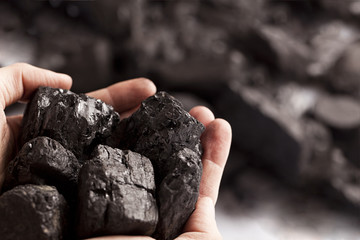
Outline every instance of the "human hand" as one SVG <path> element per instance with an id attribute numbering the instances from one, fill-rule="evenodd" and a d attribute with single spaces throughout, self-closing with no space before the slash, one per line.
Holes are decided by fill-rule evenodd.
<path id="1" fill-rule="evenodd" d="M 35 67 L 28 64 L 20 63 L 0 69 L 0 138 L 0 191 L 4 180 L 6 167 L 8 163 L 15 155 L 17 151 L 18 142 L 20 131 L 22 116 L 18 116 L 6 117 L 4 111 L 6 107 L 18 101 L 27 101 L 33 92 L 40 86 L 48 86 L 58 88 L 69 89 L 72 84 L 72 79 L 68 75 L 56 73 L 51 71 Z M 156 92 L 156 87 L 150 80 L 140 79 L 132 80 L 121 82 L 89 94 L 89 95 L 100 99 L 113 106 L 120 113 L 122 117 L 127 116 L 140 105 L 141 101 L 152 95 Z"/>
<path id="2" fill-rule="evenodd" d="M 224 167 L 229 153 L 231 138 L 231 127 L 225 120 L 219 119 L 215 119 L 213 113 L 208 109 L 204 107 L 195 107 L 189 112 L 196 118 L 205 125 L 206 129 L 201 138 L 204 151 L 202 159 L 203 163 L 203 173 L 200 188 L 200 195 L 195 210 L 189 219 L 185 227 L 184 232 L 177 240 L 202 239 L 222 239 L 218 231 L 215 220 L 215 212 L 214 208 L 217 198 L 220 183 Z M 69 89 L 72 81 L 69 76 L 34 67 L 26 64 L 16 64 L 11 66 L 0 69 L 0 106 L 2 107 L 0 113 L 0 136 L 2 136 L 0 141 L 0 189 L 3 182 L 5 169 L 8 162 L 15 154 L 22 116 L 6 117 L 4 112 L 4 108 L 17 101 L 26 101 L 34 90 L 40 86 L 48 86 Z M 124 117 L 128 116 L 137 109 L 141 101 L 152 95 L 156 92 L 156 87 L 152 82 L 146 79 L 136 79 L 118 83 L 103 89 L 98 90 L 90 93 L 88 95 L 102 100 L 112 106 Z M 107 239 L 131 240 L 142 239 L 144 240 L 153 238 L 141 236 L 111 236 L 96 238 L 96 240 Z"/>

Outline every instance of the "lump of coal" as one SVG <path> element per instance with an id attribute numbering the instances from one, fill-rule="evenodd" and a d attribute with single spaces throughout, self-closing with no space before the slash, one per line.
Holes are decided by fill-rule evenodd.
<path id="1" fill-rule="evenodd" d="M 159 222 L 156 229 L 155 238 L 158 239 L 173 239 L 181 233 L 185 223 L 192 213 L 195 208 L 195 204 L 199 194 L 199 184 L 201 179 L 202 167 L 201 160 L 198 154 L 189 149 L 185 148 L 171 156 L 168 161 L 169 164 L 165 167 L 168 173 L 159 185 L 157 199 L 159 207 Z"/>
<path id="2" fill-rule="evenodd" d="M 360 89 L 359 79 L 360 75 L 360 71 L 358 67 L 358 63 L 360 59 L 360 42 L 358 37 L 356 42 L 347 45 L 345 49 L 335 63 L 329 72 L 327 76 L 330 80 L 330 84 L 335 91 L 349 93 L 355 95 L 353 96 L 358 96 Z"/>
<path id="3" fill-rule="evenodd" d="M 71 92 L 71 91 L 46 87 L 40 87 L 28 105 L 24 115 L 23 124 L 22 143 L 26 142 L 38 136 L 46 136 L 55 139 L 67 149 L 73 152 L 77 158 L 82 159 L 86 158 L 91 151 L 93 147 L 102 142 L 110 135 L 114 126 L 119 122 L 119 114 L 114 111 L 112 107 L 99 100 L 89 97 L 83 94 L 78 95 Z"/>
<path id="4" fill-rule="evenodd" d="M 47 137 L 38 137 L 24 144 L 24 145 L 14 160 L 10 162 L 7 171 L 5 182 L 5 189 L 10 189 L 18 185 L 26 184 L 53 185 L 57 187 L 61 193 L 66 196 L 70 196 L 76 193 L 78 173 L 80 168 L 78 161 L 72 152 L 64 148 L 61 144 L 54 140 Z"/>
<path id="5" fill-rule="evenodd" d="M 315 121 L 306 120 L 302 118 L 305 113 L 313 104 L 313 100 L 309 100 L 309 106 L 306 106 L 307 99 L 303 98 L 302 104 L 299 109 L 290 97 L 283 96 L 280 104 L 275 101 L 265 89 L 257 89 L 241 85 L 231 84 L 218 99 L 217 104 L 221 110 L 220 114 L 229 121 L 233 128 L 234 133 L 233 141 L 233 145 L 249 154 L 256 160 L 251 163 L 260 166 L 271 168 L 280 176 L 284 178 L 288 183 L 297 184 L 310 180 L 327 161 L 331 143 L 331 138 L 325 127 Z M 283 104 L 286 98 L 289 104 Z M 301 95 L 297 95 L 300 99 Z"/>
<path id="6" fill-rule="evenodd" d="M 313 50 L 312 53 L 312 59 L 311 63 L 307 68 L 308 74 L 313 77 L 317 77 L 326 76 L 331 80 L 338 77 L 331 72 L 334 65 L 339 59 L 348 46 L 355 42 L 358 39 L 359 35 L 355 28 L 350 25 L 338 20 L 335 21 L 331 21 L 319 26 L 315 34 L 311 38 L 310 42 Z M 340 83 L 349 81 L 348 79 L 341 76 Z"/>
<path id="7" fill-rule="evenodd" d="M 181 233 L 182 227 L 195 207 L 202 170 L 201 157 L 200 135 L 204 130 L 204 126 L 183 109 L 181 103 L 165 92 L 160 92 L 155 95 L 145 100 L 138 111 L 134 113 L 131 117 L 121 122 L 119 130 L 119 135 L 115 136 L 120 138 L 119 143 L 122 148 L 129 149 L 139 153 L 147 157 L 151 160 L 154 167 L 157 189 L 160 223 L 155 234 L 158 239 L 172 239 Z"/>
<path id="8" fill-rule="evenodd" d="M 27 185 L 19 186 L 3 194 L 0 198 L 0 223 L 1 221 L 0 235 L 2 240 L 15 240 L 19 239 L 38 240 L 56 240 L 65 239 L 65 217 L 67 210 L 67 205 L 64 199 L 54 187 L 47 186 Z"/>
<path id="9" fill-rule="evenodd" d="M 120 133 L 114 137 L 119 138 L 118 143 L 121 149 L 129 149 L 139 153 L 149 158 L 152 162 L 154 166 L 156 175 L 170 156 L 182 149 L 187 148 L 191 149 L 200 156 L 201 154 L 200 136 L 204 130 L 204 126 L 183 109 L 182 104 L 177 100 L 165 92 L 158 92 L 158 93 L 142 102 L 140 109 L 130 117 L 121 122 L 120 127 Z M 114 142 L 110 144 L 115 145 Z M 160 179 L 164 177 L 163 175 Z"/>
<path id="10" fill-rule="evenodd" d="M 78 213 L 79 214 L 78 233 L 79 237 L 86 237 L 102 235 L 151 235 L 155 230 L 158 220 L 158 211 L 155 199 L 153 195 L 155 192 L 155 184 L 153 168 L 150 160 L 140 154 L 129 151 L 124 151 L 106 146 L 100 144 L 93 152 L 93 158 L 85 163 L 79 174 Z"/>
<path id="11" fill-rule="evenodd" d="M 310 57 L 310 52 L 306 45 L 294 37 L 279 28 L 268 25 L 260 25 L 259 27 L 250 29 L 241 40 L 241 47 L 245 53 L 256 58 L 258 60 L 264 63 L 272 69 L 276 69 L 281 71 L 284 73 L 299 76 L 303 76 Z"/>
<path id="12" fill-rule="evenodd" d="M 330 170 L 328 175 L 326 193 L 335 199 L 339 200 L 344 203 L 349 207 L 354 210 L 358 212 L 360 208 L 360 169 L 346 158 L 343 153 L 340 149 L 334 148 L 331 152 L 331 157 L 328 163 Z M 322 190 L 324 191 L 324 187 Z"/>
<path id="13" fill-rule="evenodd" d="M 342 131 L 353 130 L 357 129 L 360 125 L 360 105 L 356 99 L 346 96 L 342 96 L 340 95 L 336 96 L 332 96 L 322 95 L 317 102 L 313 113 L 315 117 L 328 126 L 335 129 Z"/>

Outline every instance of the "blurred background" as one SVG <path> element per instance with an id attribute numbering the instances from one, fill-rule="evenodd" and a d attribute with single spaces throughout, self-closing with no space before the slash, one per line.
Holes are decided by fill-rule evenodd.
<path id="1" fill-rule="evenodd" d="M 72 91 L 85 92 L 97 89 L 119 81 L 137 77 L 148 77 L 162 90 L 168 91 L 183 102 L 187 110 L 196 105 L 207 105 L 216 115 L 229 121 L 233 129 L 233 144 L 224 175 L 216 211 L 217 222 L 224 239 L 259 240 L 360 240 L 360 11 L 360 0 L 181 0 L 177 1 L 125 0 L 64 1 L 60 0 L 2 0 L 0 4 L 0 66 L 23 62 L 72 75 L 74 82 Z M 25 106 L 17 104 L 6 109 L 8 116 L 21 112 Z"/>

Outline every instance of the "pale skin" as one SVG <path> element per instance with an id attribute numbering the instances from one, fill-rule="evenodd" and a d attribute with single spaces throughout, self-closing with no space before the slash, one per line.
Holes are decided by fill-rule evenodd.
<path id="1" fill-rule="evenodd" d="M 179 240 L 215 240 L 222 239 L 217 227 L 215 219 L 215 205 L 217 200 L 220 183 L 229 152 L 231 140 L 231 128 L 227 121 L 220 119 L 216 119 L 211 111 L 207 107 L 197 106 L 192 109 L 189 113 L 205 125 L 206 129 L 201 138 L 202 144 L 204 151 L 202 158 L 203 166 L 203 173 L 200 186 L 200 193 L 195 210 L 186 224 L 183 234 L 175 239 Z M 19 101 L 26 102 L 38 86 L 48 86 L 57 88 L 70 89 L 73 80 L 68 75 L 56 73 L 48 70 L 42 69 L 27 64 L 19 63 L 0 69 L 0 142 L 0 190 L 4 180 L 4 172 L 8 163 L 14 156 L 18 149 L 16 148 L 21 124 L 22 116 L 18 116 L 6 117 L 4 111 L 7 106 Z M 120 82 L 103 89 L 88 93 L 88 95 L 102 100 L 111 105 L 119 112 L 122 117 L 128 116 L 137 109 L 141 101 L 156 93 L 156 87 L 149 79 L 140 78 L 131 80 Z M 109 236 L 94 238 L 91 240 L 149 240 L 154 238 L 140 236 Z"/>

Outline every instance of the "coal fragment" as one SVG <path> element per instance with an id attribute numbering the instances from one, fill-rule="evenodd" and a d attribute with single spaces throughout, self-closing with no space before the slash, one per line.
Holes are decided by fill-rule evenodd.
<path id="1" fill-rule="evenodd" d="M 338 21 L 332 21 L 322 25 L 320 25 L 313 37 L 312 35 L 310 42 L 312 49 L 312 60 L 307 69 L 308 74 L 313 77 L 322 77 L 327 75 L 327 78 L 331 79 L 334 78 L 333 74 L 331 73 L 331 69 L 341 56 L 346 48 L 354 42 L 359 38 L 359 34 L 356 29 L 352 27 L 352 26 L 341 21 L 337 20 Z M 345 79 L 341 79 L 341 81 L 348 81 Z"/>
<path id="2" fill-rule="evenodd" d="M 153 168 L 149 159 L 137 153 L 115 149 L 100 144 L 94 151 L 93 158 L 85 163 L 79 174 L 78 213 L 78 234 L 81 238 L 105 235 L 151 235 L 155 230 L 158 220 L 158 211 L 155 199 L 153 195 L 155 192 L 155 184 Z"/>
<path id="3" fill-rule="evenodd" d="M 118 130 L 118 134 L 114 135 L 110 144 L 120 145 L 120 149 L 128 149 L 141 154 L 149 158 L 153 163 L 157 179 L 158 177 L 157 173 L 173 154 L 185 148 L 189 148 L 195 152 L 200 156 L 202 152 L 200 141 L 200 136 L 204 130 L 204 126 L 183 109 L 182 104 L 177 100 L 165 92 L 158 92 L 158 93 L 142 102 L 140 109 L 130 117 L 122 121 Z M 164 177 L 163 175 L 160 180 Z"/>
<path id="4" fill-rule="evenodd" d="M 331 137 L 326 128 L 316 121 L 306 120 L 302 117 L 311 107 L 315 100 L 311 96 L 308 100 L 308 90 L 302 94 L 298 91 L 297 97 L 292 99 L 293 94 L 285 94 L 280 97 L 281 100 L 277 100 L 265 89 L 257 89 L 243 85 L 231 84 L 218 99 L 217 105 L 219 110 L 219 115 L 227 119 L 233 127 L 233 147 L 240 149 L 246 153 L 255 160 L 248 162 L 253 165 L 270 168 L 277 174 L 289 183 L 297 185 L 307 181 L 313 178 L 314 174 L 313 170 L 315 165 L 321 168 L 328 157 L 328 153 L 331 143 Z"/>
<path id="5" fill-rule="evenodd" d="M 162 222 L 159 223 L 155 236 L 159 239 L 172 239 L 181 233 L 182 227 L 186 222 L 189 216 L 194 209 L 196 203 L 202 168 L 200 159 L 202 151 L 200 143 L 200 136 L 204 130 L 204 126 L 183 109 L 180 102 L 165 92 L 160 92 L 142 102 L 139 110 L 130 117 L 122 121 L 115 139 L 118 138 L 117 142 L 122 148 L 131 150 L 139 153 L 149 158 L 154 166 L 156 184 L 157 188 L 158 203 L 160 214 L 159 218 Z M 169 223 L 176 223 L 176 226 Z M 193 177 L 193 181 L 188 180 Z"/>
<path id="6" fill-rule="evenodd" d="M 176 238 L 182 231 L 185 224 L 195 208 L 195 204 L 199 195 L 199 185 L 202 173 L 202 166 L 201 159 L 197 153 L 189 149 L 186 148 L 174 154 L 168 159 L 168 165 L 163 168 L 166 169 L 167 174 L 158 187 L 158 191 L 157 199 L 159 207 L 159 222 L 154 237 L 157 239 L 166 239 L 168 240 Z"/>
<path id="7" fill-rule="evenodd" d="M 261 25 L 251 29 L 242 36 L 240 40 L 241 44 L 240 48 L 248 55 L 262 62 L 272 69 L 275 69 L 283 73 L 303 77 L 306 69 L 306 67 L 310 58 L 310 51 L 306 45 L 280 28 L 268 25 Z"/>
<path id="8" fill-rule="evenodd" d="M 335 129 L 340 130 L 353 130 L 357 129 L 360 125 L 360 104 L 354 99 L 348 96 L 340 95 L 336 96 L 322 95 L 318 100 L 315 106 L 313 114 L 322 122 L 328 126 Z"/>
<path id="9" fill-rule="evenodd" d="M 24 145 L 14 160 L 10 162 L 8 167 L 4 186 L 5 190 L 10 189 L 18 185 L 26 184 L 49 185 L 55 185 L 61 193 L 70 198 L 76 193 L 77 185 L 78 173 L 80 169 L 80 165 L 73 153 L 65 149 L 61 144 L 54 140 L 47 137 L 38 137 L 24 144 Z"/>
<path id="10" fill-rule="evenodd" d="M 331 157 L 328 165 L 330 166 L 329 169 L 330 169 L 327 181 L 327 194 L 333 198 L 340 201 L 356 211 L 359 211 L 360 207 L 360 169 L 347 159 L 346 158 L 341 150 L 337 148 L 333 148 L 331 152 Z"/>
<path id="11" fill-rule="evenodd" d="M 83 94 L 78 95 L 67 90 L 57 89 L 46 87 L 40 87 L 37 91 L 28 105 L 23 118 L 23 124 L 22 143 L 26 142 L 38 136 L 46 136 L 56 140 L 60 143 L 67 149 L 73 152 L 76 157 L 81 160 L 86 159 L 91 152 L 94 146 L 105 141 L 105 140 L 111 133 L 114 127 L 119 122 L 119 114 L 114 111 L 112 107 L 99 100 L 87 96 Z"/>
<path id="12" fill-rule="evenodd" d="M 359 96 L 360 88 L 359 79 L 360 75 L 360 71 L 358 67 L 358 63 L 360 60 L 360 47 L 359 36 L 352 44 L 348 44 L 329 72 L 327 76 L 330 80 L 330 84 L 333 89 L 338 92 L 345 93 L 349 93 L 357 97 Z"/>
<path id="13" fill-rule="evenodd" d="M 2 240 L 12 240 L 23 239 L 25 238 L 31 240 L 58 240 L 65 239 L 66 235 L 66 227 L 65 216 L 67 212 L 67 205 L 64 199 L 54 187 L 47 186 L 27 185 L 21 185 L 3 194 L 0 198 L 0 226 L 1 224 L 0 235 Z"/>

